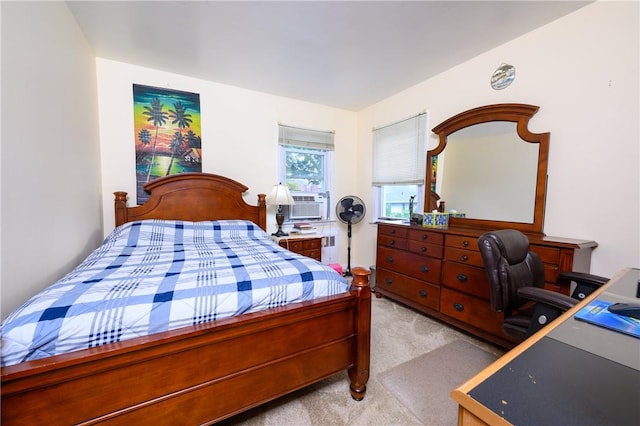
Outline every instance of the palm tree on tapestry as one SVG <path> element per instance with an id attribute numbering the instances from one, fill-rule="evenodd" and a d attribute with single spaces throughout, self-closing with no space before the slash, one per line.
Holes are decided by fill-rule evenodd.
<path id="1" fill-rule="evenodd" d="M 167 112 L 163 111 L 164 105 L 165 104 L 161 104 L 159 98 L 155 97 L 152 101 L 151 106 L 145 106 L 142 114 L 148 117 L 147 121 L 151 122 L 152 121 L 155 128 L 155 135 L 153 147 L 152 157 L 151 161 L 148 166 L 146 182 L 149 182 L 151 172 L 153 164 L 155 161 L 155 157 L 157 145 L 158 132 L 158 128 L 166 123 L 168 116 Z"/>
<path id="2" fill-rule="evenodd" d="M 171 159 L 165 175 L 165 177 L 169 175 L 174 162 L 174 159 L 177 154 L 182 151 L 183 144 L 184 140 L 181 132 L 177 130 L 174 134 L 171 144 L 172 151 L 171 154 Z"/>
<path id="3" fill-rule="evenodd" d="M 174 105 L 174 110 L 169 110 L 169 115 L 172 120 L 172 124 L 177 124 L 179 128 L 181 135 L 181 141 L 182 139 L 182 129 L 190 127 L 192 120 L 192 115 L 186 112 L 187 110 L 181 102 L 177 101 Z"/>
<path id="4" fill-rule="evenodd" d="M 180 100 L 174 103 L 174 109 L 169 111 L 169 115 L 172 120 L 171 124 L 178 124 L 179 131 L 175 133 L 171 145 L 172 150 L 171 153 L 171 160 L 166 172 L 165 176 L 169 175 L 176 155 L 181 151 L 182 146 L 184 139 L 182 133 L 182 129 L 190 127 L 192 120 L 192 115 L 186 112 L 187 108 L 186 109 Z"/>
<path id="5" fill-rule="evenodd" d="M 140 163 L 140 158 L 143 156 L 147 146 L 149 145 L 151 140 L 151 136 L 150 132 L 146 129 L 142 129 L 138 134 L 138 138 L 142 144 L 143 145 L 143 149 L 136 153 L 136 163 Z"/>
<path id="6" fill-rule="evenodd" d="M 188 148 L 193 148 L 200 149 L 201 147 L 201 138 L 195 133 L 191 130 L 190 129 L 187 133 L 186 137 L 188 146 Z"/>

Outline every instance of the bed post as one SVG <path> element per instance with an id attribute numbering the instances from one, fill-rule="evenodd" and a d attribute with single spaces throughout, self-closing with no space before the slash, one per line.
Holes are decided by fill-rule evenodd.
<path id="1" fill-rule="evenodd" d="M 266 205 L 266 194 L 264 194 L 260 193 L 259 195 L 258 193 L 258 202 L 259 214 L 258 221 L 259 221 L 258 225 L 265 231 L 267 231 L 267 227 L 266 226 L 267 222 Z"/>
<path id="2" fill-rule="evenodd" d="M 371 319 L 371 291 L 368 279 L 370 274 L 369 270 L 361 267 L 357 267 L 352 270 L 353 279 L 352 286 L 357 294 L 356 300 L 357 305 L 355 311 L 355 321 L 357 333 L 356 339 L 355 356 L 355 363 L 349 368 L 348 372 L 351 384 L 350 389 L 353 399 L 360 401 L 364 398 L 366 390 L 366 384 L 369 378 L 370 358 L 370 341 Z"/>
<path id="3" fill-rule="evenodd" d="M 116 227 L 123 224 L 127 222 L 127 192 L 119 191 L 114 193 L 115 197 L 114 201 L 115 213 L 115 225 Z"/>

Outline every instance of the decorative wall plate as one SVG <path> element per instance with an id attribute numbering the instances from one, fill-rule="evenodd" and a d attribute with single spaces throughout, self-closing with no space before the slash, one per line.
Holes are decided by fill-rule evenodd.
<path id="1" fill-rule="evenodd" d="M 502 89 L 508 86 L 512 83 L 515 78 L 515 66 L 503 63 L 494 72 L 491 77 L 491 87 L 496 90 Z"/>

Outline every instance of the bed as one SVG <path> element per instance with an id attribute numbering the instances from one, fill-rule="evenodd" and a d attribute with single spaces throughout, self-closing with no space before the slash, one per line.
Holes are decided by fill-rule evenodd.
<path id="1" fill-rule="evenodd" d="M 91 424 L 102 423 L 125 424 L 201 424 L 214 423 L 343 371 L 348 374 L 350 395 L 356 400 L 364 399 L 369 373 L 371 309 L 371 293 L 368 283 L 368 271 L 363 268 L 353 268 L 353 281 L 345 292 L 310 299 L 286 304 L 279 298 L 268 299 L 267 308 L 231 316 L 184 325 L 126 339 L 3 366 L 1 373 L 1 424 Z M 265 247 L 266 209 L 264 194 L 259 194 L 257 207 L 247 204 L 242 196 L 249 188 L 233 180 L 207 173 L 185 173 L 155 180 L 144 187 L 151 195 L 143 206 L 127 207 L 125 192 L 115 192 L 116 241 L 129 240 L 132 229 L 167 227 L 183 233 L 192 226 L 200 237 L 203 229 L 224 233 L 230 226 L 232 235 L 243 248 L 246 243 L 244 233 L 238 238 L 236 228 L 248 229 Z M 270 255 L 291 258 L 291 262 L 306 262 L 299 254 L 278 254 L 269 248 L 266 253 L 260 252 L 263 271 L 271 262 Z M 322 279 L 313 274 L 314 284 Z M 320 266 L 306 265 L 312 269 Z"/>

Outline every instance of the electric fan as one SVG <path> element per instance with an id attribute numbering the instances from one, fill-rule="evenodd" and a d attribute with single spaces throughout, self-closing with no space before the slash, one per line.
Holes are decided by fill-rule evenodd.
<path id="1" fill-rule="evenodd" d="M 364 218 L 366 211 L 363 201 L 358 196 L 349 195 L 340 199 L 336 206 L 336 215 L 339 220 L 347 225 L 348 247 L 348 259 L 347 268 L 343 276 L 351 276 L 351 266 L 350 262 L 351 254 L 351 246 L 352 224 L 356 224 Z"/>

